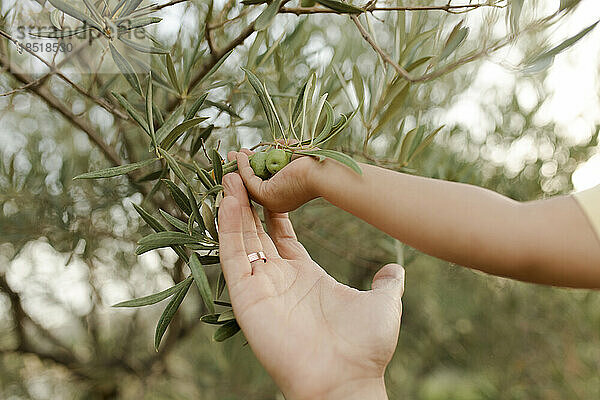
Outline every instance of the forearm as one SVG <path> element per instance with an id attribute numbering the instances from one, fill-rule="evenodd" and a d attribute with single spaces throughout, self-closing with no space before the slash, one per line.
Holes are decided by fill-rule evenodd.
<path id="1" fill-rule="evenodd" d="M 286 399 L 291 400 L 387 400 L 388 398 L 383 377 L 377 378 L 356 380 L 350 381 L 321 393 L 313 393 L 307 396 L 291 394 L 286 394 Z"/>
<path id="2" fill-rule="evenodd" d="M 519 203 L 491 191 L 474 186 L 407 175 L 368 165 L 362 165 L 363 175 L 359 176 L 341 164 L 330 161 L 326 161 L 315 166 L 314 183 L 316 192 L 331 203 L 355 215 L 403 242 L 428 254 L 462 265 L 479 269 L 487 273 L 535 282 L 573 286 L 589 286 L 589 278 L 599 278 L 589 267 L 589 262 L 598 261 L 597 248 L 595 255 L 585 251 L 593 247 L 593 243 L 582 243 L 580 234 L 574 231 L 572 237 L 567 237 L 569 229 L 573 230 L 573 214 L 562 215 L 563 204 L 556 204 L 557 211 L 552 210 L 553 204 L 537 207 Z M 577 261 L 569 255 L 575 253 L 581 255 Z M 559 243 L 561 248 L 548 248 L 554 243 Z M 581 273 L 573 278 L 571 274 L 579 269 Z M 575 271 L 564 272 L 567 265 Z M 589 241 L 593 234 L 589 234 L 585 239 Z M 544 216 L 552 215 L 550 222 Z"/>

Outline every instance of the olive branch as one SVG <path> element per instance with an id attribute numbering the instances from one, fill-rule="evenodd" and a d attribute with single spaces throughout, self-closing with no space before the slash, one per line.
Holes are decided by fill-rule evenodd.
<path id="1" fill-rule="evenodd" d="M 231 305 L 222 300 L 226 282 L 221 271 L 215 288 L 211 288 L 205 269 L 218 264 L 219 239 L 216 220 L 220 201 L 223 196 L 222 180 L 224 175 L 238 169 L 235 161 L 225 164 L 216 148 L 208 149 L 212 168 L 202 168 L 192 159 L 199 150 L 199 141 L 203 146 L 213 130 L 209 126 L 193 129 L 208 118 L 196 117 L 208 94 L 201 95 L 188 110 L 182 122 L 177 123 L 180 113 L 174 113 L 155 130 L 152 73 L 148 75 L 145 96 L 145 115 L 143 115 L 118 92 L 113 95 L 147 136 L 155 157 L 139 162 L 86 173 L 78 176 L 73 179 L 96 179 L 116 177 L 160 163 L 161 167 L 148 173 L 146 181 L 155 182 L 152 194 L 162 185 L 166 186 L 178 208 L 177 214 L 161 210 L 162 222 L 140 206 L 133 205 L 140 216 L 155 232 L 141 239 L 136 250 L 137 255 L 161 248 L 171 248 L 189 267 L 191 275 L 172 287 L 155 294 L 119 303 L 113 307 L 138 307 L 150 305 L 171 298 L 157 324 L 154 345 L 157 350 L 167 328 L 194 282 L 209 313 L 200 318 L 205 323 L 219 326 L 213 335 L 214 341 L 223 341 L 235 335 L 239 330 Z M 261 103 L 268 122 L 273 141 L 261 144 L 266 147 L 276 147 L 292 154 L 315 157 L 319 159 L 329 158 L 344 164 L 356 172 L 361 174 L 361 169 L 352 158 L 340 152 L 318 148 L 345 130 L 357 111 L 347 115 L 342 113 L 336 120 L 333 106 L 326 100 L 327 94 L 313 97 L 317 79 L 312 75 L 299 92 L 292 112 L 285 122 L 272 99 L 265 84 L 251 71 L 245 70 L 248 79 Z M 169 151 L 175 146 L 186 151 L 188 160 L 177 158 Z M 172 172 L 173 178 L 166 178 Z M 297 142 L 291 142 L 292 136 Z M 216 306 L 223 309 L 217 311 Z"/>

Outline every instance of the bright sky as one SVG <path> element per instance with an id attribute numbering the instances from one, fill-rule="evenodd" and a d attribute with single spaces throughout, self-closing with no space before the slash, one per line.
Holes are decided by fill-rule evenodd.
<path id="1" fill-rule="evenodd" d="M 562 131 L 576 140 L 588 137 L 600 121 L 600 104 L 598 98 L 600 84 L 599 80 L 600 72 L 600 29 L 597 29 L 565 53 L 557 57 L 545 82 L 545 86 L 554 93 L 540 111 L 542 117 L 554 120 Z M 556 34 L 565 37 L 575 34 L 583 28 L 594 23 L 600 19 L 600 2 L 596 0 L 584 0 L 573 15 L 569 18 L 568 23 L 563 25 Z M 576 192 L 600 184 L 600 155 L 597 148 L 597 153 L 586 163 L 580 166 L 573 175 L 572 179 Z"/>

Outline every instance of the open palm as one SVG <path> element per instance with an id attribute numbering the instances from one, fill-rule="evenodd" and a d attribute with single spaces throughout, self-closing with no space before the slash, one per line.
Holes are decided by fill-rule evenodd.
<path id="1" fill-rule="evenodd" d="M 374 277 L 373 290 L 362 292 L 339 283 L 314 262 L 297 239 L 287 215 L 265 212 L 266 223 L 270 236 L 266 234 L 256 213 L 249 203 L 247 193 L 238 174 L 229 174 L 224 179 L 225 197 L 220 206 L 219 221 L 221 261 L 236 318 L 256 356 L 275 380 L 288 399 L 347 398 L 385 398 L 383 375 L 396 347 L 400 323 L 404 271 L 399 265 L 391 264 L 381 269 Z M 248 263 L 247 254 L 263 251 L 269 261 Z"/>

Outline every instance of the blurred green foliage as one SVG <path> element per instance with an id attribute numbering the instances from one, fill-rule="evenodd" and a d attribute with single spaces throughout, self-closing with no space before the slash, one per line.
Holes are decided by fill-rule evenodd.
<path id="1" fill-rule="evenodd" d="M 93 182 L 72 181 L 72 176 L 108 166 L 104 156 L 82 131 L 57 113 L 37 92 L 26 89 L 0 99 L 0 397 L 8 399 L 283 399 L 240 335 L 222 345 L 211 340 L 214 328 L 200 324 L 199 316 L 206 312 L 195 290 L 177 315 L 158 354 L 153 349 L 152 332 L 162 310 L 160 305 L 139 311 L 110 309 L 110 305 L 132 297 L 153 293 L 182 280 L 184 269 L 171 249 L 135 257 L 135 242 L 150 231 L 130 205 L 144 200 L 139 188 L 125 177 Z M 278 15 L 270 29 L 249 36 L 210 78 L 199 83 L 194 93 L 209 91 L 209 106 L 201 111 L 216 126 L 207 144 L 225 150 L 251 146 L 268 137 L 260 106 L 246 84 L 240 66 L 250 67 L 266 78 L 272 95 L 284 109 L 312 70 L 319 76 L 322 94 L 343 111 L 350 111 L 364 101 L 350 134 L 341 136 L 329 146 L 353 154 L 358 160 L 451 181 L 473 183 L 524 201 L 568 193 L 572 188 L 570 175 L 598 146 L 598 129 L 587 140 L 575 144 L 559 134 L 554 123 L 536 124 L 535 116 L 545 100 L 544 73 L 526 77 L 515 71 L 515 81 L 530 83 L 537 91 L 537 104 L 525 109 L 517 99 L 515 83 L 509 93 L 488 92 L 490 100 L 480 106 L 492 120 L 481 133 L 457 123 L 447 123 L 447 113 L 465 95 L 485 63 L 479 59 L 425 83 L 407 84 L 404 96 L 386 121 L 386 92 L 398 81 L 393 68 L 385 66 L 344 15 Z M 600 399 L 600 294 L 525 284 L 466 270 L 412 250 L 346 213 L 316 199 L 291 215 L 301 240 L 317 262 L 336 278 L 357 288 L 368 289 L 374 272 L 387 262 L 401 261 L 407 268 L 404 314 L 398 348 L 385 376 L 390 399 L 448 400 L 519 399 Z M 541 2 L 527 1 L 521 13 L 515 18 L 514 9 L 482 8 L 460 16 L 439 11 L 374 14 L 367 17 L 369 30 L 396 61 L 407 67 L 414 61 L 442 54 L 458 21 L 468 18 L 471 34 L 439 65 L 424 63 L 414 69 L 416 75 L 436 71 L 505 37 L 497 34 L 512 9 L 510 27 L 520 29 L 523 39 L 516 42 L 524 60 L 534 60 L 546 48 L 548 25 L 533 23 Z M 214 24 L 242 15 L 231 23 L 214 28 L 213 45 L 222 49 L 258 14 L 257 7 L 237 3 L 187 1 L 159 12 L 167 19 L 157 26 L 182 22 L 175 30 L 156 30 L 156 35 L 171 52 L 179 73 L 182 73 L 186 51 L 199 42 L 204 54 L 192 71 L 200 70 L 211 59 L 207 37 L 197 35 L 210 13 Z M 132 124 L 117 118 L 55 76 L 43 82 L 61 102 L 101 134 L 102 139 L 131 163 L 147 155 L 148 139 Z M 410 129 L 422 126 L 426 135 L 446 124 L 430 145 L 407 164 L 398 155 Z M 77 75 L 77 83 L 89 89 L 89 94 L 110 99 L 105 87 L 127 94 L 131 89 L 122 77 Z M 515 164 L 499 162 L 491 153 L 506 153 L 526 138 L 529 148 L 537 150 Z M 173 101 L 182 100 L 170 90 L 155 93 L 155 100 L 166 117 Z M 22 85 L 9 70 L 0 75 L 1 91 L 9 91 Z M 14 2 L 2 2 L 3 24 L 10 19 Z M 155 204 L 168 202 L 168 193 L 156 192 Z M 199 152 L 196 160 L 206 167 L 210 161 Z M 218 271 L 207 271 L 211 282 L 217 281 Z M 7 54 L 8 40 L 2 42 L 2 56 Z M 560 3 L 575 8 L 577 1 Z"/>

